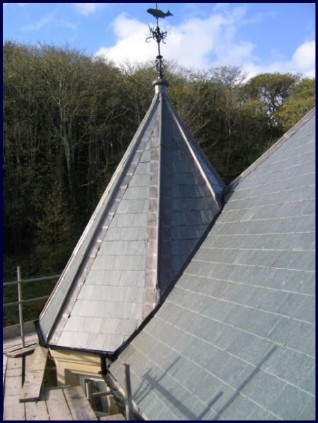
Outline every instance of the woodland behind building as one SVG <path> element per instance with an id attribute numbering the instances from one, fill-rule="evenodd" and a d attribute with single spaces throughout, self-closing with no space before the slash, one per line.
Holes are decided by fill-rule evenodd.
<path id="1" fill-rule="evenodd" d="M 89 57 L 78 51 L 44 45 L 29 46 L 6 42 L 3 51 L 4 77 L 4 147 L 3 152 L 4 280 L 15 278 L 16 265 L 23 266 L 24 277 L 61 272 L 120 160 L 150 104 L 154 94 L 152 85 L 155 75 L 152 64 L 138 67 L 117 67 L 104 60 Z M 170 62 L 164 75 L 169 80 L 169 97 L 196 140 L 226 183 L 230 182 L 274 143 L 287 130 L 314 106 L 315 80 L 288 73 L 284 74 L 274 73 L 261 74 L 247 80 L 240 68 L 228 66 L 201 72 L 181 68 Z"/>

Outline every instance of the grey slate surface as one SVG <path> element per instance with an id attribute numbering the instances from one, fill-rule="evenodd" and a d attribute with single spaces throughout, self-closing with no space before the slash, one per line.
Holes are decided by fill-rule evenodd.
<path id="1" fill-rule="evenodd" d="M 315 116 L 313 110 L 260 159 L 231 185 L 223 210 L 208 235 L 160 309 L 111 366 L 111 371 L 124 387 L 124 363 L 130 363 L 133 399 L 146 419 L 239 420 L 315 420 L 315 204 Z"/>
<path id="2" fill-rule="evenodd" d="M 114 352 L 130 337 L 154 308 L 167 289 L 171 287 L 197 245 L 221 209 L 223 198 L 223 183 L 179 119 L 168 98 L 165 83 L 157 81 L 154 99 L 146 115 L 77 245 L 55 289 L 40 316 L 39 326 L 46 345 L 104 352 Z"/>

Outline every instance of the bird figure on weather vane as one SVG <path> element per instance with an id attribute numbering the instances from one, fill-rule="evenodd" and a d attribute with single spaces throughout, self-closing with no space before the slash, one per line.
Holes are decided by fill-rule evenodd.
<path id="1" fill-rule="evenodd" d="M 149 13 L 153 16 L 157 18 L 164 18 L 169 16 L 173 16 L 173 14 L 168 10 L 166 13 L 158 9 L 148 8 L 147 11 Z"/>
<path id="2" fill-rule="evenodd" d="M 170 11 L 164 12 L 157 8 L 157 2 L 156 4 L 156 8 L 151 8 L 147 9 L 147 12 L 156 18 L 157 25 L 155 29 L 149 26 L 150 34 L 146 39 L 147 43 L 150 39 L 154 39 L 157 43 L 158 47 L 158 54 L 156 57 L 156 69 L 158 73 L 158 76 L 161 80 L 163 77 L 163 68 L 164 70 L 163 58 L 160 51 L 160 44 L 161 42 L 165 43 L 165 39 L 168 33 L 160 30 L 159 25 L 159 18 L 165 18 L 169 16 L 174 16 Z"/>

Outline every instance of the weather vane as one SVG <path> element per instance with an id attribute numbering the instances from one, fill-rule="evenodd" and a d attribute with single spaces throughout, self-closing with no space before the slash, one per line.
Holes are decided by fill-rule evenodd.
<path id="1" fill-rule="evenodd" d="M 146 39 L 147 43 L 150 39 L 154 39 L 157 43 L 158 47 L 158 54 L 156 57 L 156 69 L 158 73 L 158 76 L 161 80 L 163 77 L 163 71 L 164 67 L 163 60 L 160 49 L 160 44 L 161 42 L 165 43 L 165 39 L 168 33 L 160 30 L 159 25 L 159 18 L 164 18 L 169 16 L 173 16 L 170 11 L 164 12 L 158 9 L 156 4 L 156 8 L 150 8 L 146 11 L 156 18 L 156 22 L 157 24 L 155 29 L 149 26 L 150 34 Z"/>

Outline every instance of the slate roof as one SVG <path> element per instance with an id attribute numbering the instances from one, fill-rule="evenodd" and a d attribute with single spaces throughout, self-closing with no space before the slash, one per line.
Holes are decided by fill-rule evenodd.
<path id="1" fill-rule="evenodd" d="M 315 111 L 312 110 L 274 146 L 235 181 L 230 185 L 223 209 L 210 232 L 159 310 L 111 366 L 111 371 L 124 387 L 123 363 L 130 363 L 133 399 L 145 417 L 150 420 L 199 419 L 252 420 L 315 420 Z"/>
<path id="2" fill-rule="evenodd" d="M 167 81 L 160 79 L 154 82 L 155 96 L 146 115 L 99 203 L 40 317 L 38 325 L 42 340 L 46 345 L 110 353 L 116 351 L 135 331 L 168 291 L 190 258 L 202 237 L 210 227 L 221 208 L 223 197 L 223 183 L 178 117 L 167 95 Z"/>

